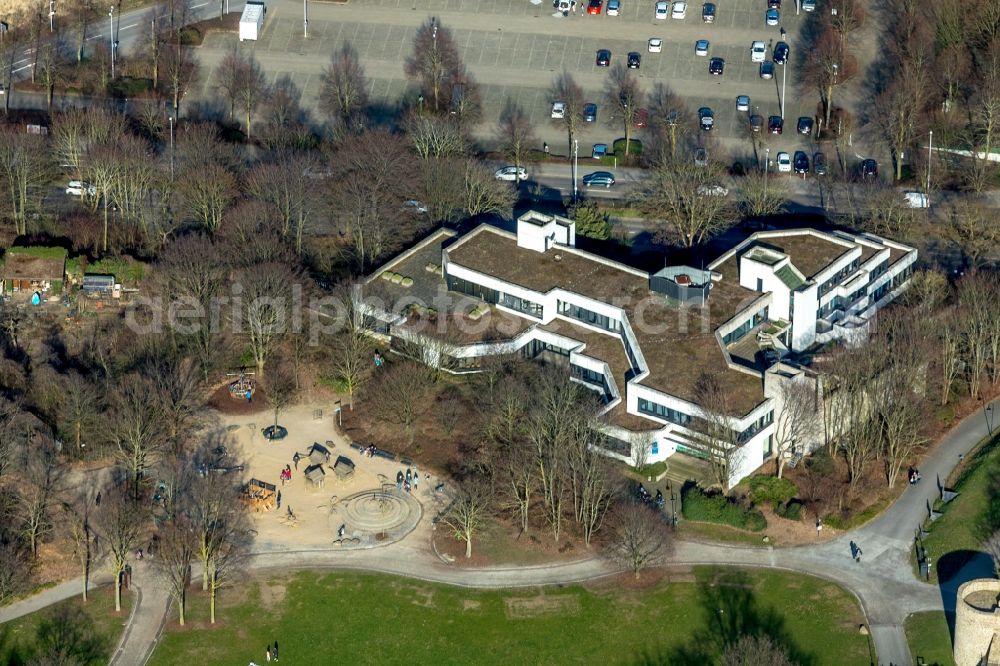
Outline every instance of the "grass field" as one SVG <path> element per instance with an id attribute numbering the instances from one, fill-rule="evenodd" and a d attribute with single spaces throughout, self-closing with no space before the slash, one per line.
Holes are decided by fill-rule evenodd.
<path id="1" fill-rule="evenodd" d="M 989 504 L 990 492 L 996 485 L 996 480 L 1000 473 L 1000 438 L 994 438 L 991 442 L 983 443 L 965 462 L 964 467 L 952 485 L 960 494 L 948 504 L 935 507 L 943 514 L 935 521 L 926 523 L 925 527 L 929 533 L 924 542 L 938 566 L 932 569 L 931 581 L 936 583 L 939 571 L 943 569 L 953 570 L 959 567 L 974 554 L 982 550 L 981 545 L 986 535 L 984 520 Z"/>
<path id="2" fill-rule="evenodd" d="M 58 645 L 64 655 L 74 659 L 45 663 L 76 664 L 83 666 L 98 666 L 107 664 L 122 632 L 130 612 L 132 597 L 128 593 L 123 594 L 123 611 L 119 614 L 114 613 L 114 590 L 110 585 L 91 591 L 89 602 L 85 605 L 78 596 L 37 612 L 0 625 L 0 664 L 15 666 L 39 663 L 48 646 Z"/>
<path id="3" fill-rule="evenodd" d="M 863 617 L 852 595 L 821 579 L 781 572 L 701 569 L 643 589 L 631 589 L 619 579 L 586 587 L 577 585 L 521 590 L 476 591 L 376 574 L 301 572 L 290 576 L 250 582 L 225 596 L 217 627 L 208 627 L 205 598 L 199 592 L 192 596 L 187 627 L 169 626 L 152 658 L 151 666 L 263 662 L 266 644 L 278 639 L 282 661 L 299 664 L 363 663 L 378 664 L 713 664 L 722 644 L 743 633 L 767 633 L 789 648 L 796 662 L 805 666 L 868 664 L 870 658 L 868 639 L 857 632 Z"/>
<path id="4" fill-rule="evenodd" d="M 928 666 L 954 666 L 950 629 L 943 611 L 933 611 L 913 614 L 906 619 L 905 629 L 907 638 L 915 663 L 922 663 Z"/>

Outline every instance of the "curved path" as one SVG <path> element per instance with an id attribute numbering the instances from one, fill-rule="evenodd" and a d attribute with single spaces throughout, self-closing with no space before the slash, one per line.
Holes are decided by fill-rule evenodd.
<path id="1" fill-rule="evenodd" d="M 846 587 L 857 596 L 867 617 L 881 666 L 909 666 L 912 662 L 903 627 L 906 616 L 914 612 L 953 607 L 957 580 L 940 588 L 915 580 L 909 560 L 914 534 L 927 516 L 928 508 L 938 496 L 938 484 L 942 484 L 963 456 L 989 433 L 982 408 L 951 430 L 922 464 L 923 483 L 907 487 L 897 501 L 880 516 L 864 526 L 823 544 L 784 548 L 753 548 L 685 541 L 677 542 L 673 565 L 719 564 L 783 568 L 826 578 Z M 461 586 L 484 588 L 530 586 L 584 581 L 616 573 L 605 561 L 596 558 L 544 566 L 468 569 L 445 565 L 426 549 L 405 541 L 380 548 L 337 552 L 328 550 L 269 551 L 256 553 L 249 567 L 257 570 L 317 568 L 342 568 L 375 571 Z M 171 609 L 166 592 L 152 579 L 142 581 L 150 573 L 144 563 L 136 567 L 133 586 L 137 588 L 136 607 L 112 663 L 118 666 L 142 666 L 152 653 Z M 80 580 L 67 582 L 0 610 L 0 623 L 18 617 L 79 593 Z M 856 541 L 865 552 L 860 564 L 851 559 L 849 541 Z"/>

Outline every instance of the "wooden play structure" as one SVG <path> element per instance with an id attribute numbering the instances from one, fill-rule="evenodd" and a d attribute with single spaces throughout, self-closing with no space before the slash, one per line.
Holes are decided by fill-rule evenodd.
<path id="1" fill-rule="evenodd" d="M 269 511 L 275 508 L 277 503 L 277 490 L 276 486 L 254 478 L 249 481 L 243 488 L 242 495 L 242 499 L 247 506 L 255 512 L 264 512 Z"/>
<path id="2" fill-rule="evenodd" d="M 239 372 L 227 373 L 226 377 L 229 382 L 228 388 L 230 397 L 235 400 L 241 400 L 248 401 L 253 395 L 255 391 L 255 382 L 253 379 L 254 373 L 241 368 Z M 236 377 L 235 381 L 228 379 Z"/>

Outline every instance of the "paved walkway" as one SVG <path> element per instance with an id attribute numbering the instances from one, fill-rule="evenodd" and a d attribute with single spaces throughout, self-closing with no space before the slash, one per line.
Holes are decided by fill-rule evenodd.
<path id="1" fill-rule="evenodd" d="M 927 507 L 937 496 L 939 483 L 943 483 L 963 455 L 988 434 L 982 408 L 951 430 L 922 464 L 923 483 L 906 488 L 898 500 L 878 518 L 860 528 L 823 544 L 785 548 L 755 548 L 694 542 L 678 542 L 673 562 L 678 565 L 716 564 L 784 568 L 830 579 L 852 591 L 859 599 L 869 623 L 881 666 L 909 666 L 912 662 L 902 625 L 910 613 L 953 607 L 959 577 L 939 588 L 914 579 L 909 559 L 914 533 L 927 515 Z M 337 552 L 325 549 L 267 551 L 256 553 L 249 568 L 260 571 L 311 568 L 342 568 L 381 572 L 448 584 L 481 588 L 529 586 L 586 581 L 616 573 L 605 561 L 596 558 L 542 566 L 468 569 L 446 565 L 432 554 L 422 539 L 410 539 L 375 550 Z M 165 623 L 173 612 L 167 593 L 151 577 L 146 566 L 137 567 L 134 586 L 139 592 L 136 607 L 112 663 L 116 666 L 143 666 L 152 652 Z M 79 593 L 81 580 L 72 580 L 0 609 L 0 622 L 13 619 Z M 852 560 L 849 544 L 853 539 L 865 551 L 861 564 Z"/>

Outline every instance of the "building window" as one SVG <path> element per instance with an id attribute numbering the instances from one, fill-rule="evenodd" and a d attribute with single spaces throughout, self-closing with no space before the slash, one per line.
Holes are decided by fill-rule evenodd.
<path id="1" fill-rule="evenodd" d="M 543 309 L 541 305 L 534 302 L 504 293 L 500 297 L 498 304 L 508 308 L 537 318 L 541 318 Z"/>
<path id="2" fill-rule="evenodd" d="M 575 364 L 571 364 L 571 372 L 573 376 L 587 383 L 594 384 L 604 388 L 606 387 L 604 374 Z"/>
<path id="3" fill-rule="evenodd" d="M 557 306 L 559 314 L 572 318 L 609 331 L 616 331 L 620 330 L 620 324 L 618 320 L 589 310 L 564 301 L 558 301 Z"/>
<path id="4" fill-rule="evenodd" d="M 638 407 L 639 411 L 646 414 L 653 415 L 678 425 L 686 425 L 690 424 L 692 420 L 691 416 L 651 401 L 642 398 L 638 398 Z"/>
<path id="5" fill-rule="evenodd" d="M 773 410 L 764 415 L 745 430 L 741 432 L 738 439 L 740 443 L 744 443 L 748 441 L 758 434 L 762 430 L 768 426 L 773 422 Z"/>
<path id="6" fill-rule="evenodd" d="M 490 304 L 496 304 L 498 301 L 498 291 L 461 278 L 447 275 L 447 286 L 449 290 L 461 293 L 478 298 Z"/>
<path id="7" fill-rule="evenodd" d="M 764 292 L 763 279 L 761 278 L 757 278 L 756 283 L 756 291 L 760 292 Z"/>
<path id="8" fill-rule="evenodd" d="M 751 318 L 734 330 L 723 337 L 724 344 L 729 345 L 739 340 L 747 334 L 754 327 L 754 318 Z"/>

